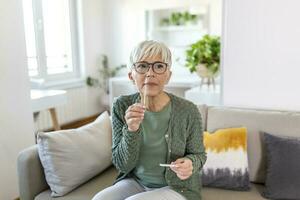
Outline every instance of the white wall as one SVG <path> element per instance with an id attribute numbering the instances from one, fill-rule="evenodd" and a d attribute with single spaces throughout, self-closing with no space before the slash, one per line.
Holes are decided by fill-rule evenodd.
<path id="1" fill-rule="evenodd" d="M 232 0 L 224 0 L 224 6 L 225 22 L 223 40 L 223 100 L 225 105 L 275 109 L 294 110 L 300 110 L 300 92 L 299 88 L 300 82 L 299 76 L 300 72 L 300 28 L 299 24 L 300 14 L 299 10 L 300 6 L 300 1 L 296 0 L 250 0 L 246 1 Z"/>
<path id="2" fill-rule="evenodd" d="M 85 70 L 85 75 L 94 76 L 94 77 L 99 76 L 98 70 L 101 63 L 101 59 L 100 58 L 102 54 L 107 54 L 107 44 L 105 26 L 104 26 L 106 18 L 105 13 L 105 0 L 97 0 L 99 1 L 91 0 L 82 0 L 82 6 L 81 10 L 82 14 L 82 29 L 83 45 L 82 47 L 84 55 L 84 59 L 83 66 Z M 81 105 L 85 110 L 85 115 L 78 117 L 80 118 L 89 116 L 93 115 L 102 111 L 102 98 L 104 98 L 102 91 L 99 90 L 99 88 L 93 88 L 86 87 L 77 89 L 77 93 L 81 92 L 83 100 L 80 101 L 85 102 Z M 71 100 L 76 101 L 77 97 Z"/>
<path id="3" fill-rule="evenodd" d="M 82 3 L 83 25 L 85 60 L 87 74 L 94 74 L 97 72 L 97 68 L 94 66 L 99 66 L 99 56 L 102 54 L 106 54 L 109 59 L 109 66 L 116 66 L 124 63 L 123 55 L 124 45 L 129 41 L 136 36 L 136 32 L 129 27 L 136 26 L 135 22 L 125 20 L 127 16 L 124 12 L 125 6 L 126 8 L 127 1 L 123 0 L 97 0 L 99 1 L 91 0 L 83 0 Z M 130 34 L 129 36 L 123 34 Z M 134 12 L 138 12 L 135 9 Z"/>
<path id="4" fill-rule="evenodd" d="M 131 31 L 123 24 L 125 16 L 123 12 L 126 0 L 109 0 L 111 1 L 103 0 L 82 0 L 82 8 L 83 40 L 84 38 L 83 46 L 85 59 L 84 64 L 86 75 L 97 76 L 101 60 L 100 59 L 101 54 L 107 55 L 109 60 L 109 66 L 112 67 L 118 66 L 125 63 L 123 57 L 124 53 L 123 52 L 125 47 L 124 45 L 131 37 L 126 38 L 123 34 Z M 87 88 L 87 98 L 86 100 L 88 108 L 87 115 L 91 115 L 96 113 L 103 109 L 101 105 L 101 101 L 107 101 L 102 98 L 108 98 L 97 89 Z"/>
<path id="5" fill-rule="evenodd" d="M 224 0 L 211 0 L 209 1 L 210 9 L 210 14 L 209 18 L 210 24 L 210 34 L 213 35 L 217 35 L 221 36 L 222 32 L 222 1 Z"/>
<path id="6" fill-rule="evenodd" d="M 16 160 L 18 152 L 28 146 L 34 144 L 33 122 L 30 105 L 29 80 L 27 74 L 26 59 L 25 40 L 22 16 L 22 5 L 20 0 L 12 0 L 8 1 L 0 1 L 0 86 L 0 162 L 0 200 L 10 200 L 19 196 L 18 194 Z"/>

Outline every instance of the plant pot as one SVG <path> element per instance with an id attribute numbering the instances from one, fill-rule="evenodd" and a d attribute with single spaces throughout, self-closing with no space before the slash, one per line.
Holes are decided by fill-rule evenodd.
<path id="1" fill-rule="evenodd" d="M 197 75 L 201 78 L 214 78 L 218 76 L 219 74 L 219 69 L 218 71 L 214 73 L 208 70 L 204 64 L 199 64 L 196 68 Z"/>
<path id="2" fill-rule="evenodd" d="M 207 85 L 209 87 L 211 84 L 215 90 L 215 79 L 219 74 L 219 69 L 218 71 L 214 73 L 208 70 L 204 64 L 199 64 L 196 68 L 196 72 L 197 74 L 201 79 L 200 87 L 204 86 L 202 85 Z"/>

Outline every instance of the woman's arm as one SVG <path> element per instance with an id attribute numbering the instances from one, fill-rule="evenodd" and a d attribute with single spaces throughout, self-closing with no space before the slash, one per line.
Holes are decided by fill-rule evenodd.
<path id="1" fill-rule="evenodd" d="M 193 173 L 201 169 L 206 161 L 206 154 L 203 142 L 203 132 L 201 115 L 196 105 L 195 104 L 190 115 L 189 116 L 188 135 L 189 133 L 186 144 L 186 155 L 185 157 L 190 159 L 193 163 Z"/>
<path id="2" fill-rule="evenodd" d="M 141 137 L 140 128 L 134 132 L 129 131 L 126 123 L 124 119 L 125 112 L 124 108 L 122 109 L 118 99 L 113 103 L 112 112 L 112 161 L 115 166 L 120 172 L 127 173 L 131 171 L 136 165 L 139 155 L 139 150 L 141 141 Z"/>

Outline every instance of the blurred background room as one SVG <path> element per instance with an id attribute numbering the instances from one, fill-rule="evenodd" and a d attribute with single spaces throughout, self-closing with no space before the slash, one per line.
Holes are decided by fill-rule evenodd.
<path id="1" fill-rule="evenodd" d="M 133 93 L 137 90 L 127 77 L 127 64 L 130 52 L 137 43 L 148 38 L 164 42 L 172 50 L 172 77 L 165 89 L 196 104 L 237 106 L 272 109 L 300 110 L 299 76 L 300 54 L 300 28 L 297 24 L 300 18 L 298 1 L 271 1 L 249 0 L 243 1 L 221 0 L 95 0 L 0 0 L 0 158 L 1 162 L 0 173 L 0 200 L 10 200 L 18 198 L 16 159 L 19 151 L 36 143 L 36 134 L 40 131 L 49 131 L 79 127 L 92 121 L 104 111 L 110 111 L 113 99 L 120 95 Z"/>

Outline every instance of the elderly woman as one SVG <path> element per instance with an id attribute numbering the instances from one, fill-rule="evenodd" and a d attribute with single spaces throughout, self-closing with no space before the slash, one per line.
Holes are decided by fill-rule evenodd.
<path id="1" fill-rule="evenodd" d="M 92 200 L 193 200 L 197 200 L 201 199 L 201 182 L 199 172 L 206 160 L 206 156 L 203 144 L 202 127 L 201 116 L 196 106 L 192 103 L 186 100 L 164 91 L 164 87 L 170 79 L 172 72 L 170 71 L 171 63 L 171 51 L 162 43 L 153 40 L 141 42 L 132 52 L 130 58 L 128 78 L 136 85 L 138 92 L 134 94 L 120 97 L 114 101 L 112 111 L 113 140 L 112 153 L 112 160 L 119 173 L 114 185 L 103 190 L 96 195 Z"/>

